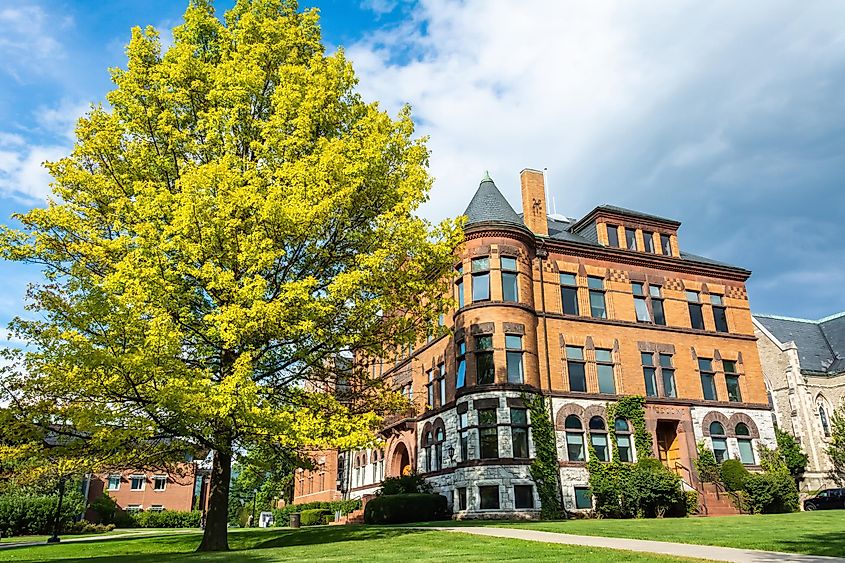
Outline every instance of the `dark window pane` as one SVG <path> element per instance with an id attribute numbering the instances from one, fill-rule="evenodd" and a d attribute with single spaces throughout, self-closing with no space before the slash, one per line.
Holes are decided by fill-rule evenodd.
<path id="1" fill-rule="evenodd" d="M 654 363 L 653 353 L 641 352 L 641 360 L 643 365 L 646 366 L 652 366 L 654 365 L 653 361 Z"/>
<path id="2" fill-rule="evenodd" d="M 709 372 L 713 371 L 712 368 L 712 359 L 702 358 L 698 358 L 698 366 L 700 371 L 705 371 Z"/>
<path id="3" fill-rule="evenodd" d="M 600 277 L 588 276 L 588 287 L 591 289 L 604 289 L 604 279 Z"/>
<path id="4" fill-rule="evenodd" d="M 735 434 L 738 438 L 739 436 L 745 437 L 750 436 L 750 431 L 747 425 L 743 423 L 738 423 L 735 427 Z"/>
<path id="5" fill-rule="evenodd" d="M 619 247 L 618 226 L 608 224 L 606 226 L 608 238 L 608 245 L 612 247 Z"/>
<path id="6" fill-rule="evenodd" d="M 569 378 L 569 383 L 570 391 L 575 392 L 586 392 L 586 385 L 585 368 L 583 363 L 570 361 L 567 363 Z"/>
<path id="7" fill-rule="evenodd" d="M 480 509 L 499 509 L 499 486 L 479 486 L 480 504 Z"/>
<path id="8" fill-rule="evenodd" d="M 468 458 L 468 434 L 465 430 L 460 433 L 460 452 L 462 461 L 466 461 Z"/>
<path id="9" fill-rule="evenodd" d="M 584 450 L 583 433 L 566 432 L 568 460 L 570 461 L 579 462 L 584 461 Z"/>
<path id="10" fill-rule="evenodd" d="M 650 322 L 651 320 L 645 298 L 635 297 L 634 302 L 637 321 L 644 322 Z"/>
<path id="11" fill-rule="evenodd" d="M 486 300 L 490 300 L 490 294 L 489 273 L 485 273 L 483 274 L 474 274 L 472 277 L 472 294 L 473 302 Z"/>
<path id="12" fill-rule="evenodd" d="M 496 409 L 482 409 L 478 410 L 479 424 L 482 425 L 493 425 L 497 424 L 497 414 Z"/>
<path id="13" fill-rule="evenodd" d="M 512 427 L 512 438 L 513 458 L 529 458 L 528 443 L 528 429 L 525 427 Z"/>
<path id="14" fill-rule="evenodd" d="M 592 446 L 598 459 L 605 462 L 609 461 L 609 452 L 607 436 L 606 434 L 595 434 L 591 433 L 590 437 Z"/>
<path id="15" fill-rule="evenodd" d="M 637 250 L 636 237 L 636 230 L 629 228 L 625 228 L 626 242 L 626 246 L 628 250 Z"/>
<path id="16" fill-rule="evenodd" d="M 564 314 L 578 315 L 579 313 L 577 293 L 577 288 L 562 286 L 561 289 L 562 306 Z"/>
<path id="17" fill-rule="evenodd" d="M 561 285 L 577 286 L 576 274 L 562 273 L 560 275 L 560 281 Z"/>
<path id="18" fill-rule="evenodd" d="M 704 400 L 716 400 L 717 397 L 716 394 L 714 375 L 710 373 L 702 373 L 701 378 Z"/>
<path id="19" fill-rule="evenodd" d="M 510 257 L 504 257 L 504 256 L 500 258 L 501 268 L 503 270 L 516 271 L 517 267 L 516 258 Z"/>
<path id="20" fill-rule="evenodd" d="M 654 320 L 655 324 L 662 325 L 666 326 L 666 323 L 663 305 L 663 301 L 659 299 L 652 299 L 652 308 L 654 315 Z"/>
<path id="21" fill-rule="evenodd" d="M 506 354 L 508 381 L 510 383 L 523 383 L 523 375 L 522 352 L 508 351 Z"/>
<path id="22" fill-rule="evenodd" d="M 464 295 L 463 280 L 461 280 L 456 283 L 456 290 L 458 305 L 459 308 L 463 307 L 465 303 L 464 300 Z"/>
<path id="23" fill-rule="evenodd" d="M 741 402 L 742 400 L 739 381 L 739 377 L 734 375 L 726 375 L 726 381 L 728 396 L 728 400 L 734 402 Z"/>
<path id="24" fill-rule="evenodd" d="M 565 420 L 565 429 L 582 429 L 582 424 L 578 416 L 574 415 L 569 415 Z"/>
<path id="25" fill-rule="evenodd" d="M 723 368 L 726 374 L 732 373 L 736 373 L 736 362 L 731 360 L 722 360 Z"/>
<path id="26" fill-rule="evenodd" d="M 576 508 L 581 509 L 592 509 L 592 494 L 590 488 L 580 487 L 574 487 L 575 495 L 575 504 Z"/>
<path id="27" fill-rule="evenodd" d="M 652 397 L 657 397 L 656 370 L 652 367 L 643 367 L 646 391 L 646 395 Z"/>
<path id="28" fill-rule="evenodd" d="M 662 233 L 660 237 L 661 241 L 661 247 L 664 255 L 670 256 L 672 255 L 671 244 L 671 240 L 669 235 L 664 235 Z"/>
<path id="29" fill-rule="evenodd" d="M 677 397 L 677 392 L 675 384 L 674 369 L 664 368 L 662 370 L 662 376 L 664 395 L 666 397 L 673 398 Z"/>
<path id="30" fill-rule="evenodd" d="M 633 461 L 631 453 L 630 436 L 626 434 L 627 435 L 617 435 L 617 447 L 619 455 L 619 460 L 623 462 L 631 462 Z"/>
<path id="31" fill-rule="evenodd" d="M 457 489 L 458 493 L 458 510 L 466 510 L 467 506 L 467 490 L 464 486 Z"/>
<path id="32" fill-rule="evenodd" d="M 718 307 L 714 306 L 713 310 L 715 326 L 716 330 L 720 332 L 728 332 L 728 327 L 727 323 L 726 310 L 724 307 Z"/>
<path id="33" fill-rule="evenodd" d="M 583 348 L 579 347 L 571 346 L 566 346 L 566 355 L 567 359 L 578 360 L 583 360 Z"/>
<path id="34" fill-rule="evenodd" d="M 476 354 L 476 384 L 490 384 L 494 383 L 495 375 L 493 356 L 493 352 L 480 352 Z"/>
<path id="35" fill-rule="evenodd" d="M 598 374 L 599 393 L 616 394 L 613 367 L 614 366 L 605 364 L 598 364 L 597 368 Z"/>
<path id="36" fill-rule="evenodd" d="M 505 340 L 506 349 L 513 350 L 522 350 L 522 337 L 518 335 L 506 335 Z"/>
<path id="37" fill-rule="evenodd" d="M 645 295 L 644 290 L 644 284 L 642 283 L 635 282 L 631 284 L 632 290 L 633 295 L 638 296 L 643 296 Z"/>
<path id="38" fill-rule="evenodd" d="M 715 421 L 710 424 L 709 429 L 711 436 L 723 436 L 725 433 L 723 425 L 719 421 Z"/>
<path id="39" fill-rule="evenodd" d="M 589 293 L 591 312 L 591 316 L 595 318 L 607 318 L 605 303 L 605 296 L 603 292 L 591 290 Z"/>
<path id="40" fill-rule="evenodd" d="M 508 302 L 517 302 L 518 300 L 517 273 L 509 272 L 502 272 L 503 301 Z"/>
<path id="41" fill-rule="evenodd" d="M 527 425 L 527 409 L 521 408 L 512 408 L 510 412 L 511 412 L 511 425 Z"/>
<path id="42" fill-rule="evenodd" d="M 476 258 L 472 260 L 472 264 L 471 271 L 474 273 L 489 270 L 489 259 L 487 256 L 482 258 Z"/>
<path id="43" fill-rule="evenodd" d="M 480 457 L 484 459 L 499 458 L 498 447 L 498 431 L 497 427 L 486 427 L 479 429 L 480 443 Z"/>
<path id="44" fill-rule="evenodd" d="M 721 463 L 728 458 L 727 444 L 726 439 L 722 438 L 712 438 L 713 450 L 714 456 L 717 462 L 717 463 Z"/>
<path id="45" fill-rule="evenodd" d="M 737 441 L 740 457 L 741 463 L 748 465 L 753 465 L 755 461 L 754 453 L 752 445 L 752 441 L 748 439 L 738 439 Z"/>
<path id="46" fill-rule="evenodd" d="M 699 329 L 703 330 L 705 328 L 703 320 L 702 307 L 700 304 L 690 303 L 688 304 L 690 319 L 691 327 L 695 329 Z"/>
<path id="47" fill-rule="evenodd" d="M 645 247 L 645 251 L 651 253 L 655 253 L 654 240 L 654 236 L 653 238 L 654 233 L 646 231 L 644 231 L 643 236 Z"/>
<path id="48" fill-rule="evenodd" d="M 461 388 L 465 386 L 466 376 L 466 363 L 464 357 L 460 357 L 457 362 L 456 384 L 456 388 Z"/>
<path id="49" fill-rule="evenodd" d="M 529 485 L 514 485 L 514 507 L 517 508 L 529 509 L 534 508 L 534 503 L 533 486 Z"/>

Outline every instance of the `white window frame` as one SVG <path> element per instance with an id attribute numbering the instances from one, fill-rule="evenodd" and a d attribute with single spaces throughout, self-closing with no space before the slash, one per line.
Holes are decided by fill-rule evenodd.
<path id="1" fill-rule="evenodd" d="M 153 482 L 153 492 L 165 492 L 167 485 L 167 475 L 162 475 L 154 475 L 152 480 Z M 163 486 L 159 489 L 156 482 L 163 481 Z"/>
<path id="2" fill-rule="evenodd" d="M 120 489 L 121 479 L 121 475 L 111 474 L 113 475 L 108 475 L 107 480 L 106 487 L 107 485 L 107 491 L 117 491 Z M 112 487 L 112 481 L 113 477 L 117 479 L 117 485 L 114 487 Z"/>
<path id="3" fill-rule="evenodd" d="M 143 510 L 143 505 L 139 504 L 129 504 L 131 505 L 127 505 L 126 510 L 127 513 L 133 513 L 142 512 Z"/>
<path id="4" fill-rule="evenodd" d="M 130 490 L 136 492 L 144 491 L 146 484 L 146 476 L 142 474 L 134 474 L 129 477 L 130 485 Z M 141 487 L 137 489 L 133 487 L 133 481 L 136 479 L 141 479 Z"/>

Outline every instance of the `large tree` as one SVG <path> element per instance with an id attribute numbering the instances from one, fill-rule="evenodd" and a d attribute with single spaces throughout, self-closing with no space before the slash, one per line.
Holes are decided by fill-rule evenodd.
<path id="1" fill-rule="evenodd" d="M 826 451 L 830 458 L 831 462 L 830 476 L 841 486 L 845 486 L 845 401 L 842 401 L 838 407 L 834 411 L 831 421 L 831 434 L 829 443 Z"/>
<path id="2" fill-rule="evenodd" d="M 396 406 L 395 394 L 340 359 L 354 351 L 383 358 L 434 323 L 448 305 L 443 291 L 461 229 L 453 221 L 434 226 L 414 215 L 430 189 L 425 141 L 416 137 L 408 108 L 393 118 L 355 93 L 356 78 L 342 51 L 325 54 L 315 10 L 302 11 L 289 0 L 240 0 L 220 21 L 209 0 L 192 1 L 164 54 L 156 30 L 133 28 L 126 69 L 111 70 L 115 88 L 77 124 L 77 142 L 68 157 L 46 165 L 55 180 L 49 205 L 17 216 L 21 226 L 0 231 L 0 252 L 5 259 L 41 264 L 46 280 L 30 287 L 28 319 L 14 319 L 10 329 L 31 344 L 24 352 L 11 352 L 16 368 L 5 370 L 0 385 L 18 419 L 45 426 L 59 422 L 87 445 L 92 459 L 139 460 L 139 449 L 160 456 L 188 451 L 214 451 L 210 499 L 201 550 L 227 550 L 226 515 L 232 456 L 258 445 L 282 449 L 354 447 L 370 442 L 382 414 Z M 337 398 L 338 383 L 352 391 Z"/>

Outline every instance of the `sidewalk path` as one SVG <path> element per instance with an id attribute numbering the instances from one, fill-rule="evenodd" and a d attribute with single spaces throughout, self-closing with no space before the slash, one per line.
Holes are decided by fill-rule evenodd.
<path id="1" fill-rule="evenodd" d="M 61 544 L 83 542 L 98 541 L 114 539 L 122 539 L 155 535 L 166 535 L 184 533 L 199 533 L 203 530 L 197 529 L 177 529 L 167 530 L 158 529 L 146 531 L 142 530 L 135 532 L 130 532 L 119 534 L 97 535 L 93 535 L 81 537 L 75 537 L 71 535 L 61 535 Z M 0 550 L 9 548 L 26 547 L 44 545 L 49 545 L 43 541 L 26 541 L 6 543 L 0 543 Z"/>
<path id="2" fill-rule="evenodd" d="M 479 527 L 428 527 L 419 529 L 437 530 L 487 536 L 602 548 L 608 548 L 694 558 L 741 563 L 795 562 L 802 563 L 845 563 L 845 558 L 753 550 L 734 548 L 633 539 L 608 537 L 575 535 L 513 528 Z"/>

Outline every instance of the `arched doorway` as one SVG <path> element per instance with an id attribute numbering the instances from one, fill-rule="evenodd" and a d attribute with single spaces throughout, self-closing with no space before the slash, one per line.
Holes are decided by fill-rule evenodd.
<path id="1" fill-rule="evenodd" d="M 409 475 L 411 471 L 410 458 L 408 450 L 405 444 L 401 442 L 399 442 L 393 452 L 391 463 L 390 472 L 391 476 Z"/>

